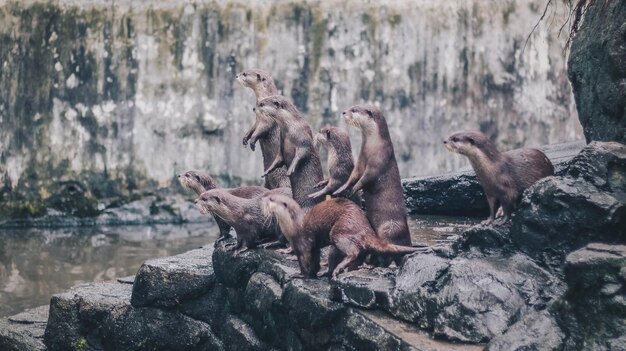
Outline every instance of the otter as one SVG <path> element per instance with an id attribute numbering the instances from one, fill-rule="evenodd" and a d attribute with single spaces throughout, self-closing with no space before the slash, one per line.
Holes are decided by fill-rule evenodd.
<path id="1" fill-rule="evenodd" d="M 254 152 L 256 142 L 259 142 L 263 159 L 264 170 L 272 165 L 272 162 L 281 151 L 280 140 L 280 128 L 274 120 L 256 111 L 256 108 L 252 108 L 256 116 L 255 122 L 251 128 L 247 131 L 243 139 L 244 148 L 248 143 Z M 283 187 L 289 187 L 290 183 L 289 178 L 286 174 L 286 167 L 278 167 L 274 172 L 265 176 L 265 187 L 272 189 Z"/>
<path id="2" fill-rule="evenodd" d="M 208 174 L 203 172 L 191 170 L 178 175 L 178 179 L 183 188 L 193 190 L 199 197 L 203 192 L 221 187 L 218 182 Z M 259 196 L 269 191 L 265 188 L 257 186 L 244 186 L 226 190 L 231 194 L 238 197 L 249 199 Z M 228 224 L 218 216 L 214 215 L 215 222 L 217 223 L 220 233 L 220 235 L 216 241 L 219 242 L 229 237 L 229 234 L 231 226 Z"/>
<path id="3" fill-rule="evenodd" d="M 486 195 L 490 210 L 490 216 L 481 223 L 488 225 L 494 223 L 497 210 L 501 204 L 504 215 L 499 224 L 507 222 L 520 201 L 523 191 L 540 179 L 554 174 L 554 167 L 545 154 L 537 149 L 524 148 L 500 153 L 495 146 L 484 133 L 477 132 L 457 132 L 450 135 L 444 142 L 445 147 L 450 151 L 464 155 L 468 158 Z"/>
<path id="4" fill-rule="evenodd" d="M 279 95 L 279 92 L 275 84 L 273 79 L 269 73 L 263 70 L 257 69 L 249 69 L 240 73 L 235 76 L 236 80 L 244 87 L 252 89 L 255 94 L 257 102 L 264 98 L 274 95 Z"/>
<path id="5" fill-rule="evenodd" d="M 287 176 L 289 177 L 294 199 L 306 212 L 322 200 L 307 197 L 314 191 L 315 185 L 322 181 L 323 177 L 320 159 L 316 149 L 313 144 L 313 138 L 310 125 L 291 102 L 283 96 L 271 96 L 258 102 L 256 109 L 261 114 L 276 121 L 280 127 L 281 133 L 281 152 L 277 154 L 271 165 L 265 171 L 264 175 L 269 174 L 277 168 L 283 165 L 288 165 Z"/>
<path id="6" fill-rule="evenodd" d="M 199 210 L 204 214 L 210 213 L 220 218 L 230 226 L 234 228 L 237 236 L 237 243 L 234 249 L 237 255 L 249 249 L 256 248 L 258 239 L 277 239 L 282 236 L 278 224 L 274 221 L 265 217 L 261 210 L 261 197 L 256 197 L 248 199 L 236 196 L 232 194 L 226 189 L 214 189 L 203 192 L 196 200 L 195 203 Z M 288 196 L 289 188 L 280 188 L 266 191 L 268 194 Z"/>
<path id="7" fill-rule="evenodd" d="M 340 198 L 329 199 L 316 205 L 307 213 L 291 198 L 274 194 L 266 194 L 261 197 L 262 208 L 265 213 L 273 216 L 277 219 L 283 233 L 293 248 L 299 262 L 301 273 L 304 277 L 316 277 L 320 267 L 320 248 L 330 245 L 328 264 L 328 271 L 334 279 L 343 271 L 351 270 L 359 266 L 368 254 L 374 253 L 395 254 L 404 254 L 427 250 L 427 248 L 395 245 L 387 242 L 378 237 L 372 228 L 363 210 L 356 204 L 348 199 Z"/>
<path id="8" fill-rule="evenodd" d="M 351 187 L 353 194 L 362 189 L 365 210 L 368 218 L 378 237 L 390 243 L 398 245 L 411 246 L 411 241 L 400 176 L 393 147 L 385 118 L 382 112 L 374 106 L 362 105 L 357 105 L 345 110 L 342 114 L 348 124 L 361 130 L 363 138 L 360 153 L 355 167 L 346 183 L 334 192 L 335 195 L 340 194 Z M 386 266 L 390 262 L 386 259 L 380 264 Z M 395 258 L 396 265 L 400 263 L 399 259 Z"/>
<path id="9" fill-rule="evenodd" d="M 244 147 L 250 145 L 250 150 L 255 151 L 256 147 L 256 142 L 259 141 L 263 159 L 264 169 L 267 169 L 280 149 L 280 132 L 274 121 L 270 119 L 264 118 L 257 113 L 255 122 L 244 135 L 243 142 Z M 279 93 L 270 74 L 268 72 L 258 69 L 250 69 L 237 74 L 235 78 L 242 86 L 252 89 L 256 97 L 256 102 L 262 99 Z M 283 167 L 278 169 L 270 175 L 265 177 L 265 185 L 268 189 L 272 189 L 282 187 L 288 187 L 290 183 L 285 173 L 287 168 Z"/>
<path id="10" fill-rule="evenodd" d="M 338 128 L 328 126 L 319 130 L 314 139 L 316 145 L 326 145 L 328 149 L 328 162 L 329 178 L 316 184 L 315 188 L 324 187 L 324 188 L 308 196 L 314 198 L 320 197 L 326 195 L 331 194 L 347 181 L 354 167 L 351 144 L 348 133 Z M 354 202 L 361 203 L 358 200 Z"/>

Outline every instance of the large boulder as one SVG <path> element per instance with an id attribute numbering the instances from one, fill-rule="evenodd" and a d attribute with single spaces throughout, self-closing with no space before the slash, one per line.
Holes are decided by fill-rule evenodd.
<path id="1" fill-rule="evenodd" d="M 44 351 L 46 348 L 43 341 L 43 338 L 48 317 L 48 306 L 42 306 L 36 308 L 30 309 L 11 317 L 5 318 L 0 320 L 0 350 L 7 351 Z"/>
<path id="2" fill-rule="evenodd" d="M 518 210 L 513 215 L 510 238 L 515 246 L 545 266 L 557 272 L 561 272 L 566 254 L 591 242 L 598 241 L 610 243 L 626 242 L 626 171 L 626 148 L 623 144 L 608 142 L 593 142 L 571 161 L 571 165 L 563 177 L 550 177 L 540 181 L 527 190 Z"/>
<path id="3" fill-rule="evenodd" d="M 587 141 L 614 141 L 626 143 L 626 59 L 626 3 L 622 1 L 589 1 L 581 27 L 572 42 L 568 64 L 568 73 L 572 86 L 580 121 L 583 127 Z"/>
<path id="4" fill-rule="evenodd" d="M 559 280 L 540 267 L 525 255 L 517 254 L 510 256 L 475 256 L 470 254 L 465 256 L 458 256 L 452 260 L 431 255 L 416 255 L 407 260 L 398 272 L 390 310 L 392 314 L 405 320 L 416 323 L 423 328 L 432 329 L 436 336 L 463 342 L 485 342 L 502 333 L 520 317 L 536 309 L 545 308 L 546 304 L 561 294 L 564 288 Z"/>

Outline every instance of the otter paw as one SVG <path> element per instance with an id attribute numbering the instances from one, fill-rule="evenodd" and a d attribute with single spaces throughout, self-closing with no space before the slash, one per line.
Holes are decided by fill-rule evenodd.
<path id="1" fill-rule="evenodd" d="M 320 266 L 328 266 L 328 261 L 327 259 L 324 259 L 320 260 Z"/>
<path id="2" fill-rule="evenodd" d="M 292 261 L 296 261 L 298 260 L 296 255 L 290 255 L 288 256 L 284 259 Z"/>
<path id="3" fill-rule="evenodd" d="M 486 219 L 488 220 L 484 220 L 479 224 L 487 226 L 489 225 L 492 225 L 494 221 L 491 219 Z"/>
<path id="4" fill-rule="evenodd" d="M 289 247 L 288 248 L 278 249 L 274 251 L 281 254 L 292 254 L 293 252 L 293 248 Z"/>
<path id="5" fill-rule="evenodd" d="M 255 151 L 256 148 L 256 144 L 254 143 L 250 143 L 250 145 L 249 145 L 251 150 L 254 151 Z"/>
<path id="6" fill-rule="evenodd" d="M 243 146 L 244 146 L 245 148 L 248 143 L 248 138 L 244 137 L 242 141 Z"/>

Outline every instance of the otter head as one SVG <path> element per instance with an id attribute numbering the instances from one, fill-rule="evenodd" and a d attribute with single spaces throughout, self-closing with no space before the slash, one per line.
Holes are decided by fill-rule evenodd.
<path id="1" fill-rule="evenodd" d="M 473 157 L 477 157 L 481 154 L 485 153 L 485 149 L 491 149 L 493 145 L 487 136 L 479 132 L 457 132 L 451 134 L 443 142 L 446 148 L 451 152 L 458 153 L 471 158 Z"/>
<path id="2" fill-rule="evenodd" d="M 254 90 L 258 97 L 264 97 L 276 94 L 278 93 L 273 80 L 268 72 L 258 69 L 249 69 L 240 73 L 235 76 L 236 80 L 243 86 Z"/>
<path id="3" fill-rule="evenodd" d="M 211 187 L 212 183 L 212 178 L 206 174 L 194 170 L 190 170 L 178 175 L 179 182 L 184 189 L 192 190 L 198 194 L 200 194 L 206 190 L 205 187 Z"/>
<path id="4" fill-rule="evenodd" d="M 286 121 L 293 117 L 298 117 L 299 113 L 295 107 L 288 99 L 283 96 L 275 95 L 263 99 L 258 102 L 256 106 L 256 112 L 266 117 L 282 122 Z"/>
<path id="5" fill-rule="evenodd" d="M 343 111 L 342 115 L 348 124 L 360 129 L 365 132 L 371 132 L 379 130 L 382 124 L 387 125 L 381 112 L 377 107 L 369 105 L 355 105 L 344 111 Z"/>
<path id="6" fill-rule="evenodd" d="M 216 213 L 220 214 L 224 213 L 227 208 L 222 195 L 222 190 L 218 189 L 213 190 L 205 191 L 195 200 L 195 204 L 202 214 Z"/>
<path id="7" fill-rule="evenodd" d="M 295 235 L 302 229 L 303 214 L 302 210 L 295 200 L 286 196 L 271 193 L 267 193 L 261 197 L 261 208 L 266 217 L 274 216 L 277 219 L 281 229 L 288 239 L 290 235 Z"/>
<path id="8" fill-rule="evenodd" d="M 333 129 L 334 127 L 327 126 L 320 129 L 314 138 L 314 142 L 316 146 L 323 145 L 327 145 L 330 140 L 332 139 L 334 130 Z"/>

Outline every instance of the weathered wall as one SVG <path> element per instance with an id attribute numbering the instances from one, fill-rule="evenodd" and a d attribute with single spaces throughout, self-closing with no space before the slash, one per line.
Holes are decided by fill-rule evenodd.
<path id="1" fill-rule="evenodd" d="M 242 131 L 252 122 L 253 94 L 233 81 L 237 70 L 257 66 L 273 72 L 279 87 L 305 114 L 315 129 L 326 123 L 345 125 L 339 118 L 340 112 L 353 103 L 367 101 L 380 104 L 388 118 L 402 177 L 429 174 L 459 168 L 466 160 L 446 152 L 439 141 L 450 131 L 471 128 L 486 131 L 504 148 L 560 142 L 582 138 L 565 69 L 563 52 L 564 36 L 556 37 L 566 8 L 558 8 L 554 20 L 544 21 L 522 51 L 526 37 L 540 17 L 545 0 L 473 1 L 322 1 L 233 1 L 115 1 L 79 1 L 75 0 L 0 2 L 0 181 L 5 187 L 0 196 L 26 189 L 34 197 L 48 197 L 59 180 L 80 180 L 91 194 L 100 197 L 172 184 L 174 174 L 188 168 L 209 169 L 212 173 L 254 182 L 262 172 L 260 154 L 241 148 Z M 359 136 L 353 132 L 353 143 L 360 143 Z"/>

